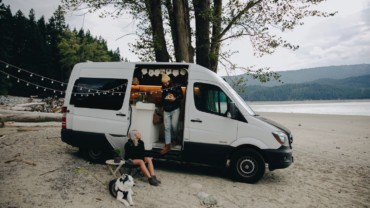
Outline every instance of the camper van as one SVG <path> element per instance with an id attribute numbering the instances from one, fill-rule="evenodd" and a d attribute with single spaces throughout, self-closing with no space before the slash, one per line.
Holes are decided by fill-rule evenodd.
<path id="1" fill-rule="evenodd" d="M 61 135 L 62 141 L 73 146 L 78 147 L 87 159 L 93 162 L 102 162 L 112 157 L 112 150 L 117 149 L 123 150 L 124 145 L 128 138 L 128 131 L 135 129 L 141 132 L 147 155 L 157 159 L 168 160 L 228 168 L 232 177 L 236 180 L 249 183 L 255 183 L 263 177 L 266 167 L 270 170 L 286 168 L 293 162 L 292 149 L 293 136 L 289 130 L 275 122 L 257 115 L 235 91 L 220 77 L 215 73 L 199 65 L 188 63 L 138 63 L 116 62 L 102 63 L 88 62 L 75 65 L 70 77 L 65 97 Z M 159 154 L 164 145 L 164 131 L 163 122 L 160 118 L 163 113 L 161 100 L 162 88 L 161 78 L 164 74 L 168 75 L 174 85 L 181 87 L 183 95 L 181 102 L 177 144 L 172 146 L 169 152 L 165 154 Z"/>

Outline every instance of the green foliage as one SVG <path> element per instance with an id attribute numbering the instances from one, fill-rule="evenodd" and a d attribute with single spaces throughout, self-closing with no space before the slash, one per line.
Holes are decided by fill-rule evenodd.
<path id="1" fill-rule="evenodd" d="M 59 6 L 47 23 L 43 17 L 36 21 L 34 10 L 31 9 L 27 19 L 22 12 L 18 10 L 13 16 L 9 6 L 5 6 L 0 0 L 0 60 L 4 61 L 13 65 L 43 76 L 64 82 L 68 80 L 71 69 L 77 62 L 92 61 L 121 61 L 119 50 L 113 51 L 108 50 L 106 41 L 100 37 L 98 38 L 92 37 L 89 31 L 85 32 L 82 30 L 78 31 L 71 31 L 65 23 L 64 10 Z M 22 86 L 18 84 L 12 84 L 11 80 L 7 79 L 1 73 L 0 80 L 0 94 L 8 94 L 24 96 L 28 96 L 37 94 L 43 96 L 50 96 L 30 87 Z M 24 78 L 22 74 L 17 74 L 17 77 L 37 83 L 38 80 L 30 80 L 30 76 Z"/>
<path id="2" fill-rule="evenodd" d="M 186 52 L 182 49 L 180 53 L 179 48 L 188 48 L 189 61 L 194 60 L 194 43 L 196 47 L 196 62 L 211 70 L 216 72 L 221 68 L 231 71 L 236 68 L 246 68 L 248 73 L 255 79 L 265 82 L 272 80 L 279 80 L 279 76 L 275 73 L 268 72 L 268 67 L 256 70 L 254 66 L 237 66 L 228 59 L 237 51 L 225 51 L 221 48 L 237 39 L 249 39 L 254 51 L 254 56 L 261 56 L 274 53 L 277 48 L 286 48 L 294 51 L 299 47 L 280 37 L 281 32 L 292 30 L 299 26 L 303 25 L 303 19 L 307 17 L 328 17 L 336 14 L 316 10 L 311 7 L 327 0 L 316 0 L 312 1 L 302 0 L 260 0 L 250 1 L 234 0 L 226 1 L 216 0 L 212 1 L 188 0 L 164 0 L 160 1 L 156 0 L 134 1 L 135 0 L 115 1 L 91 0 L 62 0 L 63 6 L 68 10 L 89 9 L 89 13 L 100 11 L 103 16 L 111 16 L 118 17 L 124 14 L 130 14 L 134 20 L 138 22 L 135 33 L 138 37 L 137 42 L 130 44 L 131 49 L 141 60 L 148 61 L 159 60 L 160 53 L 167 55 L 162 57 L 169 57 L 167 61 L 176 59 Z M 179 3 L 185 8 L 179 17 L 191 21 L 191 24 L 174 25 L 177 17 L 173 11 Z M 151 8 L 153 4 L 163 9 L 163 14 L 153 18 Z M 154 23 L 162 24 L 165 32 L 164 36 L 155 32 Z M 189 34 L 191 43 L 183 42 L 176 42 L 182 34 Z M 162 37 L 166 42 L 159 41 Z M 164 49 L 158 52 L 158 48 Z M 168 56 L 168 51 L 172 53 Z"/>

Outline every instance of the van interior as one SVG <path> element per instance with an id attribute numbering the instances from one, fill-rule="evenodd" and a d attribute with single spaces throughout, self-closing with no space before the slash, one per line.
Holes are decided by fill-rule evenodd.
<path id="1" fill-rule="evenodd" d="M 179 151 L 182 149 L 184 124 L 185 102 L 188 79 L 188 65 L 182 65 L 136 65 L 132 84 L 131 88 L 130 99 L 131 118 L 130 130 L 136 129 L 140 131 L 142 135 L 142 140 L 144 141 L 146 150 L 157 149 L 161 149 L 164 145 L 164 135 L 163 110 L 161 101 L 162 91 L 162 84 L 161 79 L 163 74 L 167 74 L 171 78 L 171 82 L 176 86 L 181 86 L 184 97 L 181 102 L 177 138 L 171 138 L 176 141 L 176 145 L 172 146 L 171 150 Z"/>

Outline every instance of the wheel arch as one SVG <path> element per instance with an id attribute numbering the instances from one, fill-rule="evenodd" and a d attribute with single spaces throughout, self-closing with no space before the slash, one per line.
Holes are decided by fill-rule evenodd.
<path id="1" fill-rule="evenodd" d="M 233 148 L 229 155 L 228 156 L 228 160 L 232 160 L 231 159 L 235 153 L 241 150 L 245 149 L 249 149 L 257 151 L 263 158 L 266 164 L 266 160 L 267 158 L 265 152 L 258 147 L 254 145 L 248 144 L 244 144 Z"/>

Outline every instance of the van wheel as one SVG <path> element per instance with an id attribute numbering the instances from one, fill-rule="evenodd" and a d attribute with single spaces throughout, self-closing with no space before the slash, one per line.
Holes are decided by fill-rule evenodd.
<path id="1" fill-rule="evenodd" d="M 86 160 L 87 160 L 94 163 L 103 163 L 107 157 L 107 153 L 103 149 L 96 147 L 88 147 L 85 149 L 83 149 L 83 154 Z"/>
<path id="2" fill-rule="evenodd" d="M 230 169 L 231 167 L 231 174 L 233 179 L 242 182 L 251 183 L 255 183 L 260 180 L 263 176 L 265 172 L 265 163 L 263 158 L 260 153 L 254 150 L 250 149 L 243 149 L 234 153 L 232 157 L 231 164 Z"/>

